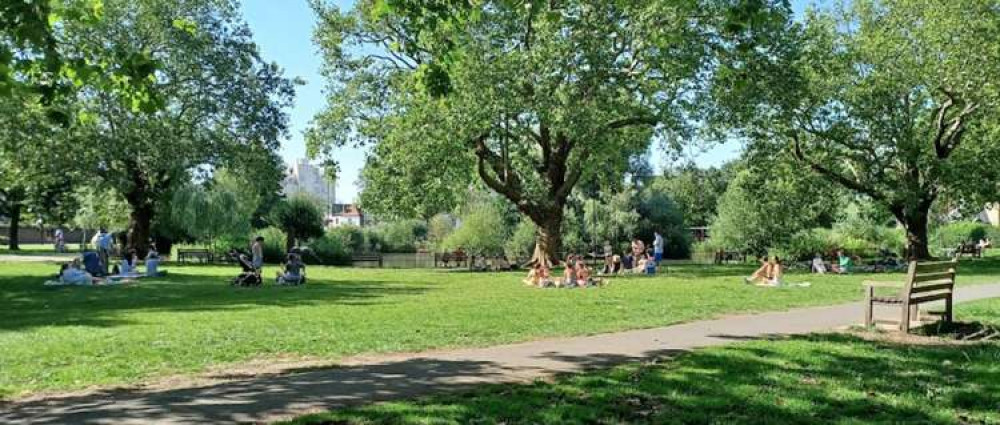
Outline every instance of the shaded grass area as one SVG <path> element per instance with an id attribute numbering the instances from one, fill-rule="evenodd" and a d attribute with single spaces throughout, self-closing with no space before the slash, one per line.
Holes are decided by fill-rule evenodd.
<path id="1" fill-rule="evenodd" d="M 385 403 L 351 410 L 302 417 L 291 422 L 298 425 L 427 424 L 786 424 L 843 423 L 1000 424 L 1000 343 L 953 345 L 941 342 L 915 346 L 838 334 L 822 334 L 778 340 L 750 342 L 728 347 L 705 349 L 654 362 L 627 365 L 600 372 L 566 376 L 551 382 L 537 382 L 531 385 L 488 386 L 476 391 L 429 398 L 414 402 Z M 959 306 L 960 316 L 1000 326 L 1000 299 Z"/>
<path id="2" fill-rule="evenodd" d="M 491 345 L 549 337 L 590 334 L 653 327 L 735 313 L 760 312 L 861 299 L 860 281 L 871 276 L 790 276 L 788 280 L 812 282 L 810 288 L 759 288 L 741 284 L 741 277 L 750 271 L 750 266 L 672 266 L 668 274 L 655 277 L 614 278 L 606 288 L 569 290 L 526 288 L 520 284 L 521 273 L 487 274 L 417 270 L 309 268 L 310 283 L 303 287 L 230 288 L 227 283 L 235 268 L 206 266 L 171 267 L 168 278 L 145 280 L 136 286 L 45 288 L 41 283 L 57 269 L 53 264 L 0 264 L 0 394 L 0 398 L 12 398 L 42 391 L 59 391 L 106 385 L 135 384 L 170 375 L 197 373 L 256 360 L 336 360 L 349 355 Z M 961 284 L 999 281 L 1000 260 L 980 260 L 963 265 Z M 274 269 L 268 268 L 264 275 L 273 276 Z"/>

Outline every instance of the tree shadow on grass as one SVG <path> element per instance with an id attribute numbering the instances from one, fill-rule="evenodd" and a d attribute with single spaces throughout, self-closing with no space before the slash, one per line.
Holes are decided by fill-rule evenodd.
<path id="1" fill-rule="evenodd" d="M 418 295 L 431 290 L 431 286 L 384 280 L 349 281 L 311 278 L 308 284 L 296 287 L 276 287 L 269 282 L 262 288 L 236 288 L 228 285 L 228 276 L 193 274 L 172 274 L 164 278 L 144 279 L 137 284 L 88 287 L 46 287 L 41 284 L 44 278 L 37 275 L 0 276 L 0 331 L 18 330 L 42 326 L 83 326 L 106 327 L 131 324 L 129 320 L 118 317 L 118 313 L 133 311 L 167 311 L 182 312 L 246 310 L 264 306 L 290 307 L 329 304 L 362 306 L 390 302 L 392 297 Z"/>
<path id="2" fill-rule="evenodd" d="M 638 358 L 611 354 L 568 355 L 557 352 L 543 353 L 535 358 L 546 361 L 531 367 L 499 358 L 491 361 L 481 355 L 461 358 L 427 356 L 328 369 L 299 369 L 279 375 L 249 377 L 218 384 L 171 390 L 117 390 L 56 399 L 0 404 L 0 422 L 44 424 L 65 423 L 155 423 L 172 419 L 188 423 L 224 423 L 266 421 L 307 411 L 346 409 L 300 418 L 302 424 L 499 424 L 663 424 L 667 423 L 786 424 L 810 424 L 840 421 L 854 423 L 997 423 L 1000 419 L 1000 371 L 995 365 L 1000 345 L 984 344 L 965 346 L 933 345 L 912 346 L 870 341 L 853 336 L 821 334 L 682 353 L 676 350 L 651 351 Z M 600 368 L 623 363 L 627 365 L 594 372 L 564 375 L 552 380 L 519 385 L 535 373 Z M 370 403 L 411 399 L 427 394 L 437 394 L 410 402 Z"/>
<path id="3" fill-rule="evenodd" d="M 952 346 L 912 346 L 870 341 L 847 335 L 811 335 L 782 342 L 766 341 L 689 353 L 671 361 L 628 365 L 601 372 L 565 376 L 552 382 L 537 382 L 531 385 L 495 385 L 456 395 L 442 395 L 413 402 L 397 402 L 300 418 L 300 424 L 417 424 L 429 418 L 440 424 L 490 423 L 523 424 L 547 423 L 566 424 L 622 423 L 637 424 L 695 424 L 706 423 L 747 424 L 809 424 L 842 421 L 852 423 L 1000 423 L 1000 370 L 994 366 L 1000 352 L 1000 345 Z M 560 357 L 561 361 L 589 362 L 593 360 Z"/>

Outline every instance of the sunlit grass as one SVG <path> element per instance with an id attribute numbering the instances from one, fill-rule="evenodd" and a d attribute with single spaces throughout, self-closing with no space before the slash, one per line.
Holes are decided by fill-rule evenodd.
<path id="1" fill-rule="evenodd" d="M 0 397 L 9 398 L 42 391 L 62 391 L 98 385 L 135 384 L 168 375 L 195 373 L 257 359 L 316 359 L 332 361 L 355 354 L 411 351 L 455 347 L 484 346 L 558 336 L 582 335 L 660 326 L 739 312 L 759 312 L 856 300 L 861 298 L 860 281 L 870 276 L 789 276 L 788 281 L 810 281 L 809 288 L 759 288 L 741 284 L 748 267 L 679 266 L 658 277 L 613 278 L 609 286 L 598 289 L 539 289 L 523 287 L 520 273 L 486 274 L 416 270 L 309 268 L 310 283 L 303 287 L 230 288 L 226 282 L 237 270 L 232 267 L 172 267 L 168 278 L 142 281 L 138 286 L 45 288 L 41 283 L 58 269 L 53 264 L 0 264 Z M 999 281 L 1000 261 L 982 260 L 964 264 L 960 284 Z M 275 271 L 270 267 L 264 274 L 270 277 Z"/>
<path id="2" fill-rule="evenodd" d="M 872 341 L 849 335 L 825 334 L 746 343 L 726 347 L 699 350 L 655 363 L 627 365 L 600 372 L 573 375 L 531 385 L 486 386 L 477 391 L 426 398 L 418 401 L 385 403 L 323 414 L 304 416 L 294 421 L 295 425 L 322 424 L 358 425 L 367 424 L 589 424 L 810 424 L 819 423 L 1000 424 L 1000 342 L 960 345 L 936 344 L 914 345 Z M 959 315 L 967 320 L 978 320 L 1000 326 L 1000 300 L 989 300 L 959 306 Z"/>

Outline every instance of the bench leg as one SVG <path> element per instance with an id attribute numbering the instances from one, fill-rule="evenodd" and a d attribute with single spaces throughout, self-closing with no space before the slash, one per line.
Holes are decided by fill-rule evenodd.
<path id="1" fill-rule="evenodd" d="M 915 321 L 920 322 L 920 314 L 919 305 L 911 305 L 910 308 L 910 314 L 911 320 Z"/>
<path id="2" fill-rule="evenodd" d="M 869 286 L 866 290 L 865 305 L 864 303 L 865 308 L 864 312 L 865 318 L 865 325 L 866 329 L 870 329 L 873 325 L 873 299 L 874 287 Z"/>
<path id="3" fill-rule="evenodd" d="M 907 304 L 902 305 L 902 316 L 900 326 L 900 330 L 904 333 L 908 333 L 910 329 L 910 319 L 911 307 Z"/>
<path id="4" fill-rule="evenodd" d="M 943 319 L 946 323 L 952 323 L 953 319 L 953 297 L 949 297 L 945 299 L 945 310 L 944 314 Z"/>

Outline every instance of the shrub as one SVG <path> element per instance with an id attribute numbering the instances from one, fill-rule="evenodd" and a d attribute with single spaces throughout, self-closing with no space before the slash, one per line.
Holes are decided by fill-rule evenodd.
<path id="1" fill-rule="evenodd" d="M 332 234 L 332 232 L 318 238 L 313 239 L 307 247 L 309 249 L 304 253 L 303 258 L 307 263 L 311 262 L 324 265 L 351 265 L 351 254 L 344 245 L 344 240 L 338 235 Z"/>
<path id="2" fill-rule="evenodd" d="M 793 235 L 781 250 L 783 255 L 790 260 L 797 260 L 801 261 L 811 259 L 817 253 L 825 255 L 838 247 L 834 241 L 834 237 L 830 229 L 815 228 L 800 231 Z"/>
<path id="3" fill-rule="evenodd" d="M 356 253 L 362 253 L 365 249 L 365 235 L 361 228 L 353 225 L 345 225 L 330 230 L 325 237 L 340 240 L 340 245 L 348 255 Z"/>
<path id="4" fill-rule="evenodd" d="M 381 245 L 381 252 L 394 253 L 410 253 L 415 252 L 422 241 L 426 238 L 428 231 L 427 225 L 423 222 L 419 220 L 402 220 L 384 223 L 371 230 L 377 236 L 377 240 Z"/>
<path id="5" fill-rule="evenodd" d="M 427 238 L 429 242 L 434 248 L 439 249 L 443 241 L 454 231 L 456 226 L 455 220 L 450 214 L 438 214 L 431 218 L 427 225 Z"/>
<path id="6" fill-rule="evenodd" d="M 998 233 L 993 227 L 985 224 L 976 222 L 963 221 L 950 223 L 940 227 L 934 231 L 931 237 L 931 244 L 940 249 L 944 249 L 953 248 L 963 242 L 972 242 L 981 240 L 989 236 L 991 232 Z"/>
<path id="7" fill-rule="evenodd" d="M 490 204 L 484 204 L 473 209 L 462 217 L 460 226 L 450 235 L 446 238 L 443 245 L 446 250 L 455 250 L 461 248 L 470 254 L 479 255 L 494 255 L 502 253 L 507 234 L 502 214 Z"/>
<path id="8" fill-rule="evenodd" d="M 520 222 L 511 236 L 505 245 L 505 254 L 513 258 L 526 257 L 530 257 L 534 250 L 537 229 L 535 224 L 527 219 L 525 219 Z"/>
<path id="9" fill-rule="evenodd" d="M 677 205 L 662 188 L 655 185 L 642 191 L 639 195 L 638 209 L 639 217 L 637 232 L 636 236 L 650 245 L 654 239 L 654 232 L 659 231 L 665 240 L 664 249 L 665 258 L 682 259 L 690 257 L 691 234 L 684 223 L 684 219 L 681 211 Z"/>

